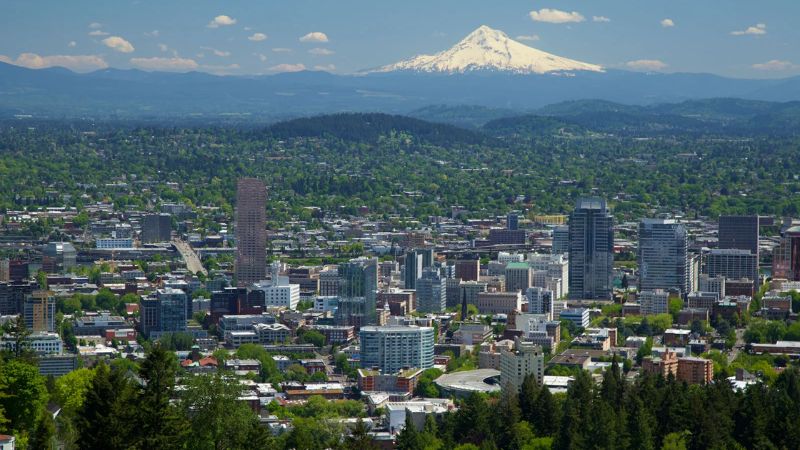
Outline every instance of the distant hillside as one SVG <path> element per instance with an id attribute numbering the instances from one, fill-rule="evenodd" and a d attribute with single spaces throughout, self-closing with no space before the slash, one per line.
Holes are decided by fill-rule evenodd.
<path id="1" fill-rule="evenodd" d="M 639 105 L 628 105 L 602 100 L 582 100 L 563 102 L 545 106 L 531 114 L 505 118 L 487 123 L 483 128 L 488 134 L 499 135 L 535 136 L 554 132 L 552 127 L 571 125 L 584 130 L 614 134 L 627 135 L 696 134 L 730 134 L 734 135 L 759 134 L 794 135 L 800 133 L 800 102 L 772 102 L 726 98 L 717 98 L 643 106 Z M 547 122 L 547 118 L 557 122 Z"/>
<path id="2" fill-rule="evenodd" d="M 487 138 L 481 134 L 446 124 L 433 123 L 409 117 L 376 113 L 342 113 L 289 120 L 272 125 L 266 130 L 274 137 L 284 139 L 299 137 L 333 137 L 350 141 L 375 142 L 382 136 L 386 136 L 392 133 L 408 133 L 416 139 L 436 145 L 447 145 L 455 143 L 472 144 L 484 142 Z"/>
<path id="3" fill-rule="evenodd" d="M 493 136 L 520 136 L 524 137 L 535 136 L 543 136 L 561 134 L 581 134 L 587 131 L 584 127 L 572 122 L 558 118 L 538 115 L 525 115 L 521 116 L 509 117 L 493 120 L 487 123 L 480 129 L 484 132 Z"/>
<path id="4" fill-rule="evenodd" d="M 414 115 L 426 119 L 474 127 L 505 114 L 503 110 L 530 112 L 545 105 L 568 101 L 589 109 L 594 102 L 580 99 L 601 99 L 607 102 L 605 108 L 616 108 L 615 104 L 652 105 L 689 99 L 720 98 L 742 98 L 767 101 L 800 100 L 800 77 L 777 80 L 754 80 L 734 79 L 705 74 L 648 74 L 608 69 L 604 72 L 581 71 L 567 76 L 477 71 L 450 74 L 403 71 L 363 75 L 341 75 L 312 71 L 259 76 L 218 76 L 199 72 L 181 73 L 147 72 L 136 70 L 106 69 L 86 74 L 80 74 L 57 68 L 33 70 L 0 62 L 0 110 L 16 114 L 31 114 L 38 118 L 64 118 L 121 119 L 161 118 L 176 119 L 190 117 L 210 121 L 232 116 L 258 123 L 271 122 L 282 118 L 355 111 L 400 114 L 418 110 Z M 716 101 L 703 106 L 713 112 L 720 108 L 729 109 L 733 115 L 758 115 L 756 104 L 741 103 L 748 107 L 740 111 L 723 101 Z M 576 106 L 570 102 L 535 113 L 542 115 L 561 115 L 557 108 L 575 111 Z M 488 109 L 438 109 L 425 110 L 428 105 L 460 105 L 477 105 Z"/>
<path id="5" fill-rule="evenodd" d="M 479 128 L 489 121 L 501 118 L 520 115 L 520 111 L 502 108 L 494 108 L 477 105 L 431 105 L 408 112 L 409 116 L 428 121 L 433 122 L 445 123 L 466 128 Z"/>

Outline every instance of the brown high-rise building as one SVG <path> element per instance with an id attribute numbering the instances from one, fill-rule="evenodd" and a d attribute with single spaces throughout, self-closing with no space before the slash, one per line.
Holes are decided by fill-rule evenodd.
<path id="1" fill-rule="evenodd" d="M 467 281 L 478 281 L 480 274 L 480 261 L 476 259 L 472 260 L 457 260 L 455 263 L 455 277 Z"/>
<path id="2" fill-rule="evenodd" d="M 759 252 L 759 216 L 720 216 L 719 221 L 719 249 L 735 249 L 748 250 L 758 258 Z"/>
<path id="3" fill-rule="evenodd" d="M 266 201 L 266 187 L 262 181 L 252 178 L 243 178 L 238 181 L 237 190 L 236 217 L 236 233 L 237 247 L 235 268 L 236 272 L 237 286 L 245 287 L 266 278 L 266 213 L 265 209 Z"/>

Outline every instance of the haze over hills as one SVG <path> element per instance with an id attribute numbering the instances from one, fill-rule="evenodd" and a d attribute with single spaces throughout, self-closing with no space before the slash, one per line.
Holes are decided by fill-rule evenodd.
<path id="1" fill-rule="evenodd" d="M 460 73 L 481 70 L 508 72 L 519 74 L 541 74 L 557 72 L 583 71 L 602 72 L 603 67 L 558 56 L 527 46 L 508 37 L 504 32 L 482 25 L 451 48 L 434 55 L 420 55 L 413 58 L 388 65 L 376 70 L 376 72 L 409 71 L 425 72 Z"/>
<path id="2" fill-rule="evenodd" d="M 263 122 L 308 115 L 341 112 L 378 112 L 404 114 L 432 105 L 468 105 L 523 113 L 554 103 L 592 99 L 635 105 L 647 105 L 722 97 L 769 101 L 800 100 L 800 77 L 781 79 L 737 79 L 708 74 L 665 73 L 643 73 L 611 69 L 546 53 L 512 40 L 501 31 L 481 26 L 450 49 L 433 55 L 423 55 L 366 73 L 343 75 L 312 71 L 256 76 L 218 76 L 200 72 L 175 73 L 112 69 L 80 74 L 61 68 L 40 69 L 36 70 L 0 63 L 0 115 L 32 114 L 37 117 L 145 118 L 166 118 L 212 120 L 223 118 Z M 476 125 L 484 119 L 472 117 L 464 119 Z"/>

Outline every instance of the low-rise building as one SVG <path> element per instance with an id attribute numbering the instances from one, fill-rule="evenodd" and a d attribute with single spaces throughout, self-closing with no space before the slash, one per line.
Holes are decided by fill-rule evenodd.
<path id="1" fill-rule="evenodd" d="M 343 344 L 348 343 L 355 339 L 355 327 L 351 326 L 318 325 L 314 325 L 306 327 L 319 332 L 325 336 L 325 341 L 329 344 Z"/>
<path id="2" fill-rule="evenodd" d="M 479 344 L 483 342 L 491 336 L 492 330 L 490 326 L 484 324 L 470 323 L 461 323 L 458 330 L 453 333 L 453 343 L 458 344 L 470 345 Z"/>
<path id="3" fill-rule="evenodd" d="M 590 313 L 588 309 L 584 308 L 572 308 L 570 309 L 565 309 L 561 311 L 559 320 L 566 320 L 570 321 L 575 324 L 576 327 L 581 328 L 585 328 L 589 326 L 590 320 Z"/>
<path id="4" fill-rule="evenodd" d="M 711 360 L 693 357 L 678 358 L 677 373 L 677 380 L 692 384 L 709 384 L 713 379 L 713 363 Z"/>
<path id="5" fill-rule="evenodd" d="M 502 386 L 519 390 L 524 380 L 530 373 L 536 377 L 536 381 L 541 384 L 544 373 L 544 358 L 541 347 L 531 343 L 522 341 L 517 338 L 515 340 L 513 349 L 509 350 L 501 350 L 500 365 L 501 377 L 500 379 Z"/>
<path id="6" fill-rule="evenodd" d="M 642 368 L 643 372 L 655 375 L 660 375 L 666 378 L 670 375 L 677 376 L 678 370 L 678 358 L 674 352 L 666 351 L 659 356 L 661 357 L 651 356 L 647 357 L 642 360 Z"/>
<path id="7" fill-rule="evenodd" d="M 481 314 L 510 314 L 516 311 L 518 312 L 522 310 L 522 294 L 518 291 L 516 292 L 482 292 L 478 293 L 476 306 Z"/>
<path id="8" fill-rule="evenodd" d="M 663 335 L 663 339 L 664 345 L 669 346 L 684 346 L 688 344 L 691 331 L 682 329 L 675 329 L 671 328 L 666 330 Z"/>
<path id="9" fill-rule="evenodd" d="M 422 430 L 425 422 L 428 415 L 441 416 L 446 413 L 455 409 L 454 403 L 448 399 L 420 399 L 404 402 L 387 402 L 385 406 L 387 413 L 389 424 L 389 431 L 393 434 L 399 433 L 405 426 L 407 417 L 410 417 L 411 422 L 416 426 L 418 430 Z"/>
<path id="10" fill-rule="evenodd" d="M 379 371 L 364 369 L 358 369 L 358 386 L 360 391 L 365 392 L 384 392 L 393 393 L 412 394 L 417 384 L 418 379 L 424 370 L 420 369 L 414 369 L 402 370 L 393 374 L 383 374 Z"/>

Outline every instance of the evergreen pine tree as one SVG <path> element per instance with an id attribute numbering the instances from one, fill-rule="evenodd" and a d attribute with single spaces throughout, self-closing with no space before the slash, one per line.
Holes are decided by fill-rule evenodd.
<path id="1" fill-rule="evenodd" d="M 76 420 L 76 426 L 78 433 L 77 447 L 83 450 L 108 450 L 127 449 L 132 447 L 131 439 L 131 421 L 130 412 L 134 409 L 132 388 L 127 378 L 119 370 L 111 370 L 104 362 L 96 366 L 91 388 L 86 392 L 86 398 Z"/>
<path id="2" fill-rule="evenodd" d="M 536 422 L 534 414 L 534 410 L 539 392 L 540 387 L 537 382 L 534 374 L 528 374 L 524 379 L 519 392 L 519 405 L 522 418 L 532 424 Z"/>
<path id="3" fill-rule="evenodd" d="M 404 427 L 397 436 L 395 448 L 398 450 L 422 450 L 423 448 L 419 432 L 411 419 L 411 415 L 407 414 Z"/>
<path id="4" fill-rule="evenodd" d="M 188 423 L 178 408 L 170 404 L 170 400 L 174 392 L 174 388 L 177 363 L 175 356 L 160 345 L 155 344 L 142 364 L 139 374 L 145 383 L 139 393 L 136 412 L 136 423 L 141 447 L 162 449 L 179 448 L 183 446 L 183 442 L 189 427 Z"/>
<path id="5" fill-rule="evenodd" d="M 52 414 L 45 408 L 43 408 L 38 418 L 34 432 L 31 436 L 27 447 L 31 450 L 51 450 L 54 446 L 54 439 L 56 431 Z"/>

